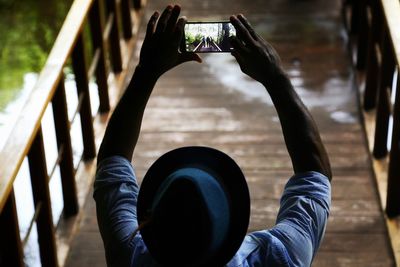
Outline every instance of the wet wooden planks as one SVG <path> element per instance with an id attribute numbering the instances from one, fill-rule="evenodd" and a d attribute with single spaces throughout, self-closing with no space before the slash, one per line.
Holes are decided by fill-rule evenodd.
<path id="1" fill-rule="evenodd" d="M 322 137 L 330 156 L 334 175 L 332 186 L 333 203 L 325 238 L 312 266 L 395 266 L 392 255 L 374 181 L 372 175 L 363 130 L 359 121 L 356 93 L 353 87 L 353 76 L 344 41 L 341 34 L 340 1 L 247 1 L 243 0 L 229 1 L 191 1 L 185 0 L 180 2 L 184 9 L 184 15 L 200 19 L 225 18 L 231 14 L 245 13 L 258 32 L 273 43 L 281 55 L 283 63 L 299 93 L 312 112 L 320 128 Z M 234 158 L 244 171 L 250 188 L 252 199 L 251 219 L 249 231 L 273 227 L 279 205 L 279 199 L 287 179 L 292 175 L 291 164 L 285 148 L 279 122 L 266 92 L 255 83 L 241 74 L 238 67 L 229 55 L 203 55 L 204 64 L 188 63 L 166 74 L 157 84 L 146 110 L 140 139 L 133 160 L 139 181 L 151 164 L 161 155 L 174 148 L 189 145 L 206 145 L 222 150 Z M 75 238 L 66 266 L 106 266 L 102 242 L 98 232 L 93 198 L 89 194 L 79 231 Z M 146 8 L 145 22 L 155 8 L 159 10 L 166 5 L 165 1 L 151 0 Z"/>

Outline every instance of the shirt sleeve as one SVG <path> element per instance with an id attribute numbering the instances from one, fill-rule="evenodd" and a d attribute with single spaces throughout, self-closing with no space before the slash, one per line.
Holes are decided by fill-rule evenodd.
<path id="1" fill-rule="evenodd" d="M 310 266 L 315 254 L 319 247 L 325 231 L 331 203 L 331 187 L 328 178 L 317 172 L 307 172 L 307 173 L 295 175 L 288 182 L 285 188 L 280 204 L 280 209 L 277 218 L 276 226 L 269 232 L 281 241 L 287 250 L 289 256 L 294 266 Z"/>
<path id="2" fill-rule="evenodd" d="M 94 186 L 94 192 L 93 196 L 96 203 L 97 218 L 99 228 L 104 244 L 108 266 L 127 266 L 131 259 L 133 247 L 129 243 L 131 235 L 138 226 L 137 221 L 136 207 L 137 205 L 138 187 L 132 164 L 126 159 L 119 156 L 112 156 L 101 161 L 98 166 Z"/>

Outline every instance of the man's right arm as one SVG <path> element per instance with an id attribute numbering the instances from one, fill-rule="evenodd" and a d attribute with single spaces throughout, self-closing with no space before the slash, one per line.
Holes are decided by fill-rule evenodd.
<path id="1" fill-rule="evenodd" d="M 237 37 L 230 39 L 234 48 L 232 54 L 237 60 L 243 72 L 263 84 L 270 95 L 279 116 L 286 145 L 292 162 L 295 175 L 288 181 L 282 197 L 275 227 L 268 230 L 257 231 L 251 234 L 260 243 L 259 252 L 253 256 L 264 263 L 271 263 L 271 266 L 310 266 L 323 237 L 329 213 L 331 195 L 330 191 L 331 170 L 328 157 L 319 135 L 318 129 L 311 115 L 295 91 L 289 79 L 284 72 L 281 66 L 280 59 L 273 47 L 259 36 L 252 28 L 243 16 L 231 16 L 231 21 L 236 29 Z"/>
<path id="2" fill-rule="evenodd" d="M 309 171 L 316 171 L 322 173 L 331 180 L 332 175 L 328 156 L 322 142 L 316 125 L 311 115 L 293 88 L 289 80 L 286 76 L 283 75 L 275 80 L 272 84 L 266 86 L 277 111 L 280 121 L 287 148 L 290 155 L 295 173 L 301 173 Z"/>
<path id="3" fill-rule="evenodd" d="M 264 85 L 270 95 L 279 116 L 286 145 L 296 174 L 311 171 L 316 171 L 321 173 L 331 179 L 332 175 L 329 160 L 325 149 L 323 145 L 316 125 L 311 115 L 295 91 L 289 79 L 282 69 L 279 57 L 273 47 L 256 33 L 249 24 L 244 16 L 240 15 L 231 17 L 231 21 L 237 32 L 237 37 L 232 38 L 232 44 L 234 48 L 232 54 L 237 60 L 242 71 Z"/>

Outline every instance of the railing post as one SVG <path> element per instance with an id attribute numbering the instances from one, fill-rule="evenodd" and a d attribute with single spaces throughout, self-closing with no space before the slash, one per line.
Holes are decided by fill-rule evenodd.
<path id="1" fill-rule="evenodd" d="M 359 29 L 360 11 L 360 2 L 365 0 L 352 0 L 351 3 L 351 13 L 350 30 L 351 34 L 357 34 Z"/>
<path id="2" fill-rule="evenodd" d="M 364 69 L 366 64 L 367 50 L 368 42 L 368 30 L 367 5 L 366 0 L 362 0 L 359 4 L 360 12 L 359 10 L 358 31 L 359 31 L 357 37 L 357 66 L 356 64 L 357 69 Z"/>
<path id="3" fill-rule="evenodd" d="M 398 77 L 397 84 L 397 88 L 393 116 L 393 127 L 391 147 L 390 154 L 388 170 L 388 179 L 386 213 L 391 218 L 400 215 L 400 77 Z M 397 70 L 400 71 L 399 67 Z"/>
<path id="4" fill-rule="evenodd" d="M 373 153 L 374 157 L 379 158 L 384 158 L 387 154 L 387 142 L 389 122 L 391 111 L 390 95 L 394 71 L 395 67 L 395 63 L 393 59 L 393 54 L 389 39 L 387 30 L 382 30 L 382 36 L 381 49 L 382 59 L 378 83 L 378 99 L 377 104 L 375 132 L 374 144 Z"/>
<path id="5" fill-rule="evenodd" d="M 12 190 L 9 195 L 5 205 L 0 215 L 0 266 L 10 266 L 21 267 L 25 266 L 23 260 L 24 256 L 20 236 L 19 230 L 19 226 L 15 202 L 14 191 Z"/>
<path id="6" fill-rule="evenodd" d="M 378 61 L 378 57 L 376 48 L 376 44 L 379 38 L 379 34 L 382 27 L 382 19 L 380 10 L 377 6 L 376 1 L 371 1 L 370 11 L 371 13 L 371 24 L 368 41 L 368 49 L 366 79 L 365 89 L 363 103 L 365 110 L 370 110 L 376 107 L 378 80 L 377 74 L 380 72 L 380 65 Z"/>
<path id="7" fill-rule="evenodd" d="M 75 79 L 79 97 L 82 97 L 82 103 L 80 109 L 80 117 L 83 139 L 84 149 L 83 153 L 83 157 L 85 160 L 94 158 L 96 155 L 96 150 L 94 137 L 93 122 L 90 100 L 89 89 L 89 83 L 87 75 L 87 69 L 85 59 L 85 54 L 82 33 L 80 33 L 77 40 L 75 47 L 72 54 L 72 62 L 73 68 L 75 75 Z"/>
<path id="8" fill-rule="evenodd" d="M 142 0 L 133 0 L 133 4 L 135 9 L 140 9 L 142 6 Z"/>
<path id="9" fill-rule="evenodd" d="M 58 150 L 62 150 L 62 154 L 60 164 L 60 169 L 62 185 L 64 204 L 64 216 L 69 216 L 77 214 L 79 207 L 75 179 L 75 172 L 73 162 L 73 157 L 70 133 L 70 123 L 68 117 L 67 105 L 64 84 L 64 77 L 62 75 L 52 100 L 53 113 L 55 126 L 56 135 Z"/>
<path id="10" fill-rule="evenodd" d="M 130 0 L 120 0 L 121 17 L 122 21 L 123 34 L 125 39 L 130 39 L 132 36 L 132 20 L 131 15 Z"/>
<path id="11" fill-rule="evenodd" d="M 99 59 L 98 64 L 96 68 L 96 82 L 98 86 L 99 98 L 99 110 L 101 113 L 106 112 L 110 110 L 109 96 L 108 89 L 107 76 L 107 71 L 105 57 L 105 45 L 103 39 L 103 32 L 104 26 L 101 20 L 100 11 L 100 4 L 99 0 L 95 0 L 92 7 L 90 11 L 89 17 L 91 30 L 92 42 L 94 50 L 98 49 L 99 53 Z"/>
<path id="12" fill-rule="evenodd" d="M 120 42 L 118 27 L 118 9 L 116 6 L 116 0 L 106 0 L 107 6 L 107 13 L 109 17 L 111 13 L 112 19 L 112 24 L 109 38 L 110 48 L 111 60 L 112 68 L 114 72 L 118 73 L 122 71 L 122 60 Z"/>
<path id="13" fill-rule="evenodd" d="M 36 220 L 37 224 L 38 239 L 40 248 L 40 254 L 42 266 L 49 267 L 58 266 L 56 245 L 50 198 L 48 183 L 48 175 L 47 171 L 45 153 L 44 149 L 42 131 L 40 126 L 28 154 L 29 167 L 31 178 L 32 189 L 35 208 L 41 207 Z"/>

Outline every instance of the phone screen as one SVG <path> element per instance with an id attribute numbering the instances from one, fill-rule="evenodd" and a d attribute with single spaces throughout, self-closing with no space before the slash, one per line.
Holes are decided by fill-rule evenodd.
<path id="1" fill-rule="evenodd" d="M 229 37 L 236 35 L 235 29 L 231 23 L 227 21 L 221 22 L 187 22 L 185 26 L 184 33 L 184 40 L 185 42 L 182 47 L 183 51 L 190 52 L 202 53 L 211 52 L 229 52 L 233 49 L 230 43 Z"/>

